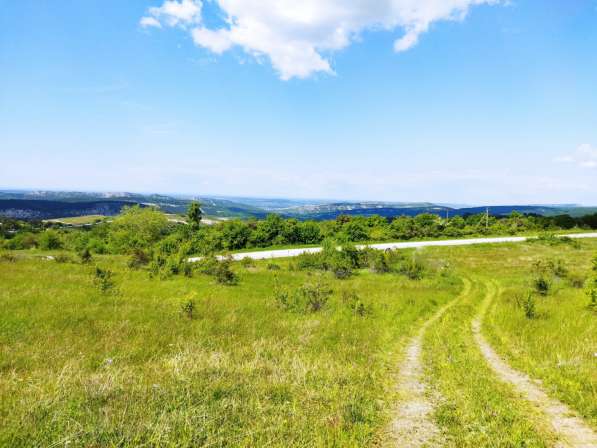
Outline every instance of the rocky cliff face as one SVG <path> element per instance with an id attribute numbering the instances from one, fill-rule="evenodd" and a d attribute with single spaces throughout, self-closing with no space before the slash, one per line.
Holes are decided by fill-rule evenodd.
<path id="1" fill-rule="evenodd" d="M 111 216 L 119 214 L 123 207 L 135 205 L 137 203 L 120 201 L 71 202 L 46 201 L 42 200 L 0 200 L 0 216 L 16 219 L 49 219 L 90 215 L 100 215 Z"/>

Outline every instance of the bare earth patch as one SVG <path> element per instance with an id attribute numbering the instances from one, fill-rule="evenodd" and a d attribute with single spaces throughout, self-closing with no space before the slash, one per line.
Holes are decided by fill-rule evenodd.
<path id="1" fill-rule="evenodd" d="M 438 401 L 432 397 L 424 380 L 423 367 L 421 360 L 422 341 L 427 328 L 440 318 L 447 310 L 457 302 L 458 298 L 443 307 L 431 318 L 424 323 L 407 347 L 405 359 L 400 371 L 397 387 L 400 394 L 404 398 L 397 410 L 388 430 L 389 434 L 385 446 L 408 447 L 426 447 L 443 446 L 441 432 L 431 417 Z M 464 278 L 464 289 L 459 298 L 467 295 L 470 291 L 470 282 Z"/>
<path id="2" fill-rule="evenodd" d="M 547 417 L 556 434 L 560 436 L 561 440 L 557 447 L 592 448 L 597 448 L 597 434 L 567 406 L 559 401 L 548 396 L 541 388 L 538 381 L 534 381 L 526 375 L 513 369 L 494 351 L 481 333 L 482 321 L 489 305 L 495 294 L 495 287 L 489 286 L 488 293 L 479 315 L 472 323 L 472 329 L 477 343 L 482 353 L 490 366 L 502 380 L 510 384 L 522 395 L 541 410 Z"/>

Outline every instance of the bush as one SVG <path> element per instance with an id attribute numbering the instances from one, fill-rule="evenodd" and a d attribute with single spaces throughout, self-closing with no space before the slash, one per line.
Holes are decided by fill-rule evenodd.
<path id="1" fill-rule="evenodd" d="M 272 262 L 269 262 L 267 265 L 267 270 L 273 271 L 277 271 L 281 269 L 280 265 L 277 264 Z"/>
<path id="2" fill-rule="evenodd" d="M 92 257 L 91 253 L 88 248 L 86 248 L 82 250 L 79 255 L 82 264 L 88 264 L 92 261 Z"/>
<path id="3" fill-rule="evenodd" d="M 60 253 L 54 256 L 54 261 L 58 263 L 74 263 L 74 260 L 69 254 L 65 253 Z"/>
<path id="4" fill-rule="evenodd" d="M 241 261 L 241 266 L 242 266 L 247 269 L 255 267 L 256 265 L 253 259 L 249 257 L 243 257 Z"/>
<path id="5" fill-rule="evenodd" d="M 356 293 L 355 291 L 342 291 L 342 302 L 355 314 L 359 316 L 363 317 L 371 312 L 370 307 L 367 306 Z"/>
<path id="6" fill-rule="evenodd" d="M 41 250 L 56 250 L 62 248 L 62 243 L 57 232 L 53 230 L 49 229 L 44 232 L 39 236 L 38 241 L 38 245 Z"/>
<path id="7" fill-rule="evenodd" d="M 533 281 L 533 286 L 536 292 L 541 295 L 544 296 L 548 295 L 551 288 L 551 283 L 546 277 L 542 276 L 537 276 Z"/>
<path id="8" fill-rule="evenodd" d="M 3 252 L 1 253 L 0 254 L 0 262 L 4 262 L 13 263 L 17 261 L 17 258 L 12 254 L 8 252 Z"/>
<path id="9" fill-rule="evenodd" d="M 568 275 L 568 279 L 570 286 L 577 289 L 582 289 L 585 284 L 586 280 L 586 276 L 580 273 L 576 272 L 570 272 Z"/>
<path id="10" fill-rule="evenodd" d="M 127 262 L 128 269 L 135 269 L 133 270 L 139 269 L 143 266 L 145 266 L 150 263 L 150 259 L 146 252 L 141 249 L 134 249 L 131 254 Z"/>
<path id="11" fill-rule="evenodd" d="M 409 260 L 402 262 L 399 268 L 399 273 L 405 276 L 411 280 L 420 280 L 425 276 L 426 266 L 419 260 L 414 256 Z"/>
<path id="12" fill-rule="evenodd" d="M 194 317 L 194 312 L 196 308 L 195 303 L 192 299 L 190 299 L 181 304 L 181 313 L 191 321 Z"/>
<path id="13" fill-rule="evenodd" d="M 234 285 L 238 283 L 237 275 L 233 272 L 231 268 L 232 262 L 231 258 L 227 258 L 218 262 L 215 271 L 214 275 L 217 283 L 225 285 Z"/>
<path id="14" fill-rule="evenodd" d="M 94 274 L 94 282 L 95 286 L 99 289 L 101 293 L 106 294 L 113 290 L 115 285 L 113 279 L 113 275 L 112 271 L 98 267 L 96 267 Z"/>
<path id="15" fill-rule="evenodd" d="M 319 278 L 316 283 L 308 283 L 293 291 L 289 291 L 288 289 L 280 288 L 276 281 L 274 292 L 274 298 L 278 305 L 284 310 L 301 313 L 313 312 L 317 312 L 324 308 L 333 292 L 331 288 Z"/>
<path id="16" fill-rule="evenodd" d="M 528 292 L 522 299 L 522 307 L 524 311 L 525 317 L 528 319 L 534 319 L 536 316 L 536 305 L 534 297 L 532 293 Z"/>
<path id="17" fill-rule="evenodd" d="M 378 274 L 382 274 L 389 273 L 391 270 L 390 266 L 388 262 L 388 257 L 385 252 L 380 251 L 376 251 L 376 252 L 371 263 L 371 270 Z"/>

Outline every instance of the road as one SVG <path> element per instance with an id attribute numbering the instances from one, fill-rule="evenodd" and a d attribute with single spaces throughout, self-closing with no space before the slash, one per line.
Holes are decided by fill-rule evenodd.
<path id="1" fill-rule="evenodd" d="M 363 248 L 367 247 L 379 250 L 416 248 L 442 246 L 459 246 L 483 244 L 514 243 L 519 242 L 523 242 L 537 237 L 495 237 L 491 238 L 485 238 L 463 239 L 434 241 L 402 242 L 387 243 L 364 245 L 357 245 L 357 248 Z M 255 260 L 295 257 L 305 253 L 317 253 L 322 251 L 321 247 L 307 248 L 282 249 L 240 253 L 236 253 L 231 255 L 233 259 L 238 261 L 247 258 Z M 576 239 L 587 238 L 597 238 L 597 233 L 580 233 L 560 236 Z M 187 261 L 194 262 L 200 261 L 203 257 L 194 257 Z M 223 259 L 223 256 L 218 257 Z"/>

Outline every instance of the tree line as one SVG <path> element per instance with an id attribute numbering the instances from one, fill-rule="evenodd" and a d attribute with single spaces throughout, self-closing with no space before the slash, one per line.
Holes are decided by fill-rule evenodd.
<path id="1" fill-rule="evenodd" d="M 233 219 L 210 225 L 201 225 L 202 215 L 200 205 L 194 202 L 189 208 L 186 224 L 170 222 L 162 212 L 153 208 L 136 206 L 127 208 L 110 222 L 103 222 L 91 227 L 79 228 L 64 228 L 57 224 L 0 219 L 0 248 L 15 250 L 37 248 L 44 250 L 65 249 L 79 252 L 85 249 L 97 254 L 129 254 L 138 251 L 203 255 L 254 248 L 291 245 L 319 245 L 325 240 L 331 240 L 341 243 L 357 243 L 446 238 L 550 232 L 576 228 L 597 229 L 597 214 L 577 218 L 566 215 L 550 217 L 515 213 L 502 217 L 483 214 L 445 218 L 432 214 L 421 214 L 415 217 L 403 216 L 388 218 L 377 216 L 366 217 L 340 215 L 335 220 L 315 221 L 303 221 L 272 214 L 261 220 L 253 219 L 245 220 Z"/>

